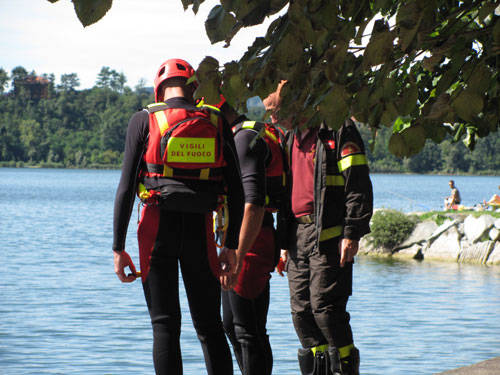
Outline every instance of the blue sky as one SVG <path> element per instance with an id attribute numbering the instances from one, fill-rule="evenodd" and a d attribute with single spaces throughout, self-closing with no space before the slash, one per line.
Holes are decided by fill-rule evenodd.
<path id="1" fill-rule="evenodd" d="M 141 78 L 145 79 L 148 85 L 152 85 L 152 79 L 158 67 L 165 59 L 173 57 L 184 58 L 196 68 L 203 58 L 208 55 L 215 57 L 221 63 L 238 59 L 258 34 L 263 36 L 270 21 L 250 29 L 241 31 L 233 40 L 229 48 L 223 48 L 223 43 L 211 45 L 205 32 L 204 22 L 210 10 L 217 2 L 210 0 L 203 3 L 198 14 L 194 15 L 191 9 L 184 11 L 180 0 L 115 0 L 112 9 L 96 24 L 84 28 L 77 19 L 71 0 L 61 0 L 53 4 L 46 0 L 0 0 L 0 66 L 8 72 L 17 66 L 22 66 L 29 71 L 35 70 L 38 74 L 47 73 L 54 73 L 58 83 L 61 74 L 77 73 L 81 84 L 80 88 L 89 88 L 94 85 L 97 74 L 104 65 L 126 75 L 128 86 L 134 87 Z"/>

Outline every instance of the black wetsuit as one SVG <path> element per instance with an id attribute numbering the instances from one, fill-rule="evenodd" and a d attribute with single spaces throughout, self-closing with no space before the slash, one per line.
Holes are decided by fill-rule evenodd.
<path id="1" fill-rule="evenodd" d="M 154 340 L 153 347 L 153 356 L 156 374 L 182 374 L 182 363 L 179 338 L 180 334 L 181 317 L 178 286 L 178 270 L 180 265 L 193 323 L 202 346 L 208 375 L 225 375 L 233 374 L 231 354 L 224 334 L 220 313 L 220 285 L 212 270 L 207 249 L 214 237 L 211 228 L 212 214 L 176 212 L 162 209 L 159 212 L 158 230 L 150 262 L 150 270 L 143 285 L 144 292 L 152 323 Z M 135 114 L 131 119 L 128 127 L 121 178 L 116 195 L 114 211 L 114 235 L 113 250 L 120 251 L 125 248 L 125 238 L 135 198 L 137 183 L 137 172 L 140 167 L 142 154 L 149 134 L 149 120 L 147 111 L 142 111 Z M 243 211 L 243 194 L 238 163 L 230 130 L 226 125 L 224 133 L 226 141 L 223 153 L 228 166 L 224 168 L 224 178 L 227 189 L 230 218 L 226 241 L 227 248 L 237 248 L 239 233 Z M 172 108 L 195 108 L 183 98 L 172 98 L 165 102 Z"/>
<path id="2" fill-rule="evenodd" d="M 232 344 L 236 358 L 243 375 L 270 375 L 272 371 L 273 359 L 266 326 L 269 303 L 269 272 L 274 269 L 275 235 L 273 224 L 273 215 L 266 211 L 264 218 L 261 231 L 251 251 L 251 257 L 260 259 L 253 263 L 248 263 L 249 273 L 241 275 L 238 284 L 242 286 L 239 294 L 234 290 L 222 292 L 223 314 L 224 328 Z M 251 130 L 240 130 L 235 137 L 235 142 L 239 158 L 246 203 L 250 203 L 261 207 L 265 206 L 266 188 L 266 160 L 270 156 L 265 142 L 260 136 L 253 146 L 249 147 L 257 133 Z"/>

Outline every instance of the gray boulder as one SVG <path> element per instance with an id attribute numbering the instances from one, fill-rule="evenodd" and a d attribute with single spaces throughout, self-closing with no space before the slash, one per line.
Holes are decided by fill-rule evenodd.
<path id="1" fill-rule="evenodd" d="M 464 220 L 464 231 L 465 235 L 470 242 L 474 243 L 481 239 L 485 232 L 493 226 L 495 221 L 493 217 L 489 215 L 481 215 L 480 217 L 476 218 L 470 215 Z"/>
<path id="2" fill-rule="evenodd" d="M 395 247 L 393 251 L 399 252 L 403 249 L 411 247 L 416 244 L 421 244 L 429 239 L 439 226 L 435 222 L 431 220 L 426 220 L 428 221 L 421 222 L 416 225 L 413 231 L 407 240 L 406 240 L 401 244 Z"/>
<path id="3" fill-rule="evenodd" d="M 429 238 L 428 240 L 430 243 L 441 236 L 444 232 L 448 231 L 450 228 L 454 227 L 459 224 L 459 220 L 446 220 L 443 224 L 436 228 Z"/>
<path id="4" fill-rule="evenodd" d="M 489 233 L 489 237 L 492 241 L 496 241 L 500 239 L 500 230 L 495 227 L 494 227 L 490 229 Z"/>
<path id="5" fill-rule="evenodd" d="M 495 228 L 496 228 L 500 230 L 500 219 L 496 219 L 494 222 L 494 224 Z"/>
<path id="6" fill-rule="evenodd" d="M 446 260 L 457 261 L 459 257 L 461 251 L 460 244 L 460 234 L 455 226 L 449 226 L 447 230 L 440 235 L 430 244 L 424 249 L 423 254 L 425 259 L 431 259 Z"/>
<path id="7" fill-rule="evenodd" d="M 495 241 L 488 241 L 475 243 L 471 243 L 468 241 L 461 241 L 461 251 L 459 255 L 458 262 L 476 263 L 481 264 L 485 264 L 495 244 Z"/>
<path id="8" fill-rule="evenodd" d="M 412 245 L 412 246 L 401 249 L 395 252 L 392 253 L 393 257 L 401 259 L 423 259 L 422 249 L 422 245 L 416 243 Z"/>
<path id="9" fill-rule="evenodd" d="M 496 241 L 493 249 L 490 253 L 486 261 L 486 264 L 489 265 L 500 265 L 500 242 Z"/>

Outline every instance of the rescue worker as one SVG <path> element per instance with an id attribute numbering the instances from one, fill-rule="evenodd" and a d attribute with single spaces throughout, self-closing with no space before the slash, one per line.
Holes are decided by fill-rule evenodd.
<path id="1" fill-rule="evenodd" d="M 273 357 L 266 326 L 270 294 L 269 280 L 277 262 L 280 247 L 274 225 L 273 213 L 283 208 L 289 207 L 286 186 L 287 164 L 284 149 L 284 136 L 273 125 L 249 120 L 244 116 L 240 116 L 224 99 L 221 110 L 231 124 L 235 137 L 235 142 L 240 164 L 245 198 L 244 216 L 240 233 L 236 275 L 233 280 L 234 290 L 223 291 L 222 296 L 224 329 L 231 342 L 242 375 L 271 375 L 273 365 Z M 282 218 L 278 212 L 278 223 Z"/>
<path id="2" fill-rule="evenodd" d="M 352 293 L 352 269 L 360 238 L 370 232 L 369 224 L 372 213 L 372 188 L 362 139 L 353 121 L 349 118 L 338 131 L 331 130 L 323 122 L 319 128 L 301 129 L 301 119 L 280 118 L 281 89 L 288 82 L 282 81 L 279 85 L 277 91 L 264 100 L 267 110 L 272 111 L 271 120 L 287 128 L 287 142 L 290 158 L 292 213 L 290 227 L 291 242 L 288 253 L 283 252 L 283 256 L 288 257 L 286 265 L 290 291 L 293 324 L 303 348 L 299 349 L 298 358 L 302 374 L 318 374 L 319 367 L 329 366 L 329 374 L 359 375 L 359 351 L 354 345 L 349 314 L 346 309 L 349 297 Z"/>
<path id="3" fill-rule="evenodd" d="M 178 286 L 178 270 L 180 266 L 193 323 L 202 347 L 208 375 L 233 374 L 231 353 L 224 332 L 220 315 L 221 289 L 217 275 L 223 283 L 235 270 L 239 231 L 243 212 L 243 192 L 237 157 L 231 132 L 219 114 L 212 110 L 196 108 L 193 99 L 195 84 L 187 81 L 194 75 L 194 70 L 186 61 L 179 59 L 169 59 L 161 65 L 153 83 L 156 103 L 133 115 L 128 125 L 122 171 L 114 205 L 114 238 L 113 243 L 115 271 L 122 282 L 133 282 L 137 275 L 134 264 L 125 250 L 125 239 L 136 191 L 144 202 L 138 233 L 142 283 L 153 330 L 153 357 L 156 374 L 183 374 L 180 344 L 181 315 Z M 162 162 L 160 151 L 165 135 L 189 121 L 205 121 L 212 120 L 209 126 L 221 131 L 225 142 L 221 146 L 224 161 L 221 168 L 212 168 L 187 170 L 172 168 Z M 217 257 L 213 232 L 213 206 L 217 201 L 217 194 L 223 192 L 227 194 L 229 221 L 225 246 Z M 181 164 L 194 161 L 184 156 L 177 162 Z M 131 268 L 132 274 L 125 275 L 126 267 Z M 226 271 L 222 270 L 221 263 L 228 266 Z"/>

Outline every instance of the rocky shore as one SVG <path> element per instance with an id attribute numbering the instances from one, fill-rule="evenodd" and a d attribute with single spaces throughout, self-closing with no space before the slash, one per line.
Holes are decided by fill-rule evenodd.
<path id="1" fill-rule="evenodd" d="M 366 236 L 361 240 L 359 254 L 378 256 L 391 256 L 397 258 L 402 258 L 424 260 L 443 260 L 464 263 L 473 263 L 489 265 L 500 265 L 500 220 L 486 213 L 478 217 L 456 213 L 450 213 L 442 224 L 438 225 L 434 220 L 430 219 L 417 223 L 411 235 L 402 243 L 392 248 L 376 247 L 370 244 L 370 235 Z"/>

